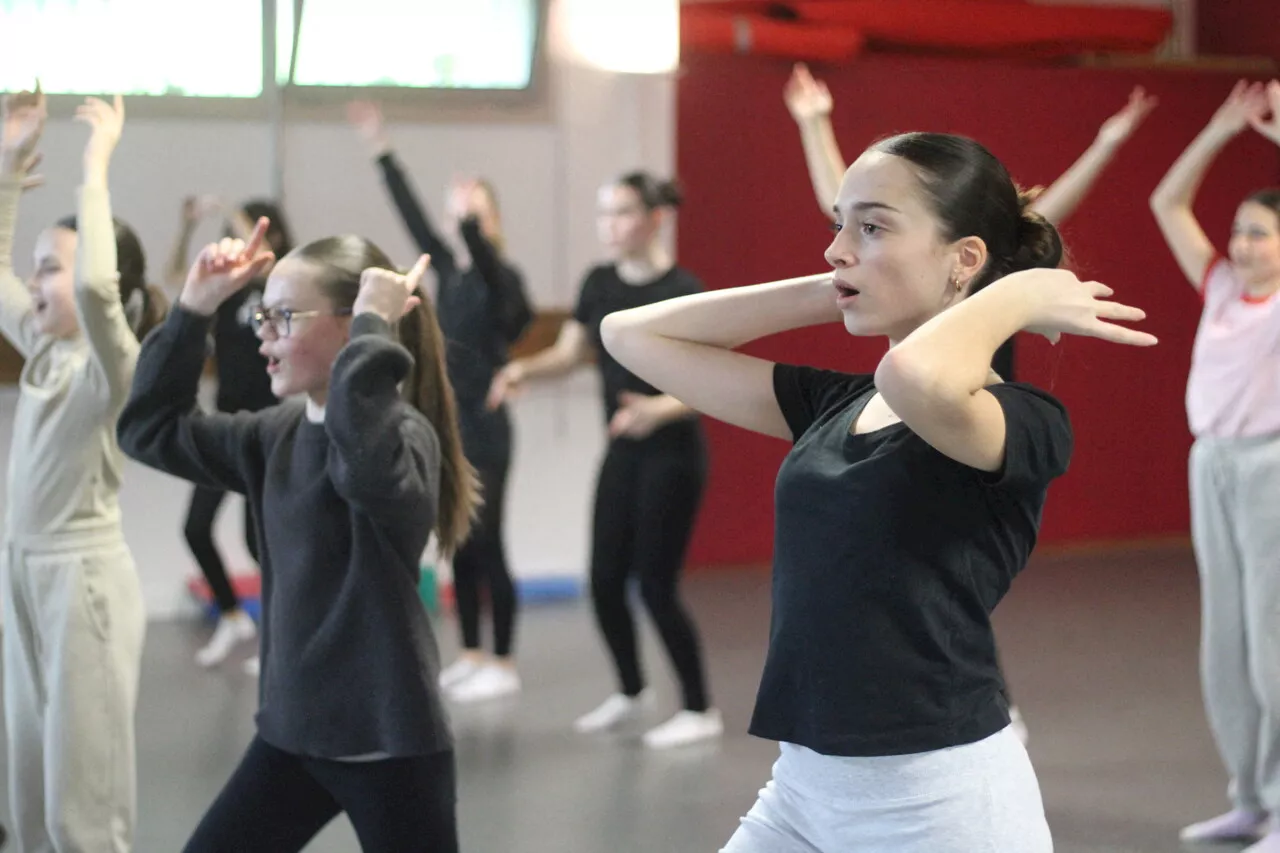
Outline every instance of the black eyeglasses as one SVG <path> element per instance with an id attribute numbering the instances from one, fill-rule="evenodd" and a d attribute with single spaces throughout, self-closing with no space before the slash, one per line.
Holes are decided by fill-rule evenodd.
<path id="1" fill-rule="evenodd" d="M 351 308 L 327 310 L 305 310 L 301 311 L 287 308 L 273 308 L 265 309 L 259 308 L 250 315 L 251 325 L 255 334 L 260 334 L 265 327 L 269 327 L 274 335 L 278 337 L 290 337 L 292 320 L 296 318 L 306 318 L 318 316 L 347 316 L 353 313 Z"/>

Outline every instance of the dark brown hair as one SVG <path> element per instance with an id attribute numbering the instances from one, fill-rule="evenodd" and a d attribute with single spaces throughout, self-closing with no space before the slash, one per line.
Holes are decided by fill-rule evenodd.
<path id="1" fill-rule="evenodd" d="M 683 203 L 683 194 L 676 180 L 661 181 L 645 171 L 634 171 L 622 176 L 618 181 L 619 185 L 628 187 L 636 192 L 648 211 L 664 208 L 677 208 Z"/>
<path id="2" fill-rule="evenodd" d="M 419 306 L 401 319 L 398 329 L 399 339 L 413 357 L 413 370 L 403 385 L 403 398 L 424 415 L 436 431 L 441 449 L 441 480 L 435 529 L 441 552 L 450 556 L 466 539 L 480 503 L 478 476 L 463 452 L 454 391 L 446 373 L 445 341 L 430 300 L 423 293 Z M 362 273 L 369 268 L 396 269 L 393 263 L 377 246 L 361 237 L 348 235 L 325 238 L 305 245 L 293 251 L 289 257 L 308 262 L 322 272 L 317 284 L 336 308 L 348 309 L 355 304 Z"/>
<path id="3" fill-rule="evenodd" d="M 1280 188 L 1267 188 L 1255 192 L 1249 195 L 1245 200 L 1246 203 L 1253 203 L 1267 208 L 1273 212 L 1277 218 L 1277 226 L 1280 227 Z"/>
<path id="4" fill-rule="evenodd" d="M 934 213 L 942 225 L 943 238 L 949 242 L 973 235 L 982 239 L 988 249 L 988 262 L 969 287 L 971 294 L 1009 273 L 1035 268 L 1055 268 L 1063 261 L 1064 247 L 1056 227 L 1030 207 L 1038 191 L 1019 191 L 1001 162 L 978 142 L 958 135 L 916 132 L 894 136 L 873 145 L 871 149 L 902 158 L 915 168 Z"/>
<path id="5" fill-rule="evenodd" d="M 134 230 L 121 220 L 112 218 L 116 248 L 116 260 L 119 277 L 118 285 L 121 299 L 132 330 L 140 341 L 165 318 L 168 310 L 168 300 L 160 289 L 146 283 L 146 258 L 140 242 Z M 59 220 L 55 226 L 77 233 L 77 219 L 75 215 L 70 215 Z"/>

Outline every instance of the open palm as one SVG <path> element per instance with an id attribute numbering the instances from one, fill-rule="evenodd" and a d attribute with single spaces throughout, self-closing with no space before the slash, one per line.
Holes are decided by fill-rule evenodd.
<path id="1" fill-rule="evenodd" d="M 36 150 L 48 116 L 45 97 L 38 84 L 35 92 L 24 91 L 4 96 L 0 104 L 0 155 L 7 171 L 15 172 L 24 176 L 24 188 L 40 183 L 40 176 L 28 176 L 41 159 Z"/>

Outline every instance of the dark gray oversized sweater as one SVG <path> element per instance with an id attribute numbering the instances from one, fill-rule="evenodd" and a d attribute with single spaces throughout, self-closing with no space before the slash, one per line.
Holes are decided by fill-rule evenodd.
<path id="1" fill-rule="evenodd" d="M 143 344 L 129 401 L 118 421 L 118 440 L 125 453 L 142 463 L 180 478 L 244 494 L 252 507 L 261 545 L 262 607 L 260 708 L 256 719 L 260 736 L 271 745 L 294 754 L 326 758 L 380 755 L 395 757 L 429 754 L 451 748 L 451 735 L 437 686 L 439 654 L 429 620 L 418 594 L 419 560 L 435 522 L 440 468 L 439 441 L 429 421 L 401 398 L 396 385 L 407 376 L 413 361 L 382 319 L 366 313 L 353 318 L 350 341 L 335 361 L 323 423 L 307 420 L 302 403 L 289 402 L 258 412 L 203 414 L 195 405 L 209 319 L 175 306 L 167 320 Z"/>

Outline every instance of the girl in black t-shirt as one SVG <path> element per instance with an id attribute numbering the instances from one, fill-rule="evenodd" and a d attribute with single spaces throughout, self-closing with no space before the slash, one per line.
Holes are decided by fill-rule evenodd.
<path id="1" fill-rule="evenodd" d="M 681 681 L 684 710 L 644 736 L 649 748 L 672 747 L 719 737 L 723 730 L 720 713 L 709 705 L 699 642 L 693 623 L 678 597 L 678 582 L 704 488 L 707 464 L 704 437 L 695 412 L 668 395 L 664 395 L 617 363 L 600 345 L 599 324 L 609 313 L 702 291 L 701 283 L 691 273 L 674 265 L 659 240 L 664 216 L 681 201 L 676 187 L 635 172 L 600 190 L 598 234 L 616 261 L 591 269 L 583 283 L 572 319 L 565 322 L 553 347 L 531 357 L 509 363 L 494 379 L 488 405 L 497 407 L 513 389 L 528 380 L 563 375 L 595 358 L 601 374 L 605 416 L 610 439 L 598 480 L 593 517 L 590 573 L 592 598 L 599 626 L 612 655 L 622 689 L 574 723 L 581 733 L 610 729 L 640 715 L 651 699 L 642 675 L 627 587 L 629 579 L 638 576 L 642 595 Z"/>
<path id="2" fill-rule="evenodd" d="M 989 366 L 998 346 L 1018 331 L 1082 334 L 1133 345 L 1155 344 L 1151 336 L 1106 321 L 1143 319 L 1140 310 L 1105 300 L 1112 291 L 1056 268 L 1063 251 L 1056 229 L 1028 207 L 1000 162 L 974 140 L 944 134 L 910 133 L 877 142 L 846 171 L 836 199 L 837 233 L 825 255 L 835 272 L 688 297 L 613 315 L 601 326 L 604 344 L 618 362 L 695 408 L 733 424 L 794 443 L 777 477 L 772 621 L 769 649 L 750 731 L 782 744 L 773 775 L 725 853 L 858 850 L 862 853 L 960 853 L 988 850 L 1046 853 L 1053 848 L 1034 772 L 1010 721 L 989 617 L 1034 547 L 1048 484 L 1067 469 L 1073 436 L 1065 409 L 1051 396 L 1026 384 L 1002 383 Z M 772 333 L 836 321 L 857 336 L 888 336 L 891 347 L 871 376 L 770 363 L 732 350 Z"/>
<path id="3" fill-rule="evenodd" d="M 220 306 L 213 322 L 209 338 L 217 381 L 214 409 L 220 412 L 259 411 L 279 402 L 272 392 L 265 358 L 259 352 L 260 343 L 249 320 L 262 299 L 266 279 L 258 279 L 233 295 Z M 193 488 L 184 527 L 184 537 L 209 586 L 220 617 L 210 641 L 196 653 L 197 664 L 210 668 L 223 662 L 238 644 L 255 639 L 256 625 L 244 611 L 213 538 L 214 524 L 227 492 L 197 483 Z M 265 238 L 275 257 L 283 257 L 293 249 L 291 232 L 279 206 L 268 200 L 251 200 L 225 213 L 224 237 L 247 239 L 259 217 L 271 222 Z M 202 217 L 223 211 L 216 199 L 189 197 L 183 202 L 181 227 L 170 258 L 170 281 L 178 285 L 186 279 L 190 241 Z M 246 549 L 256 562 L 259 558 L 255 526 L 247 501 L 243 508 L 243 524 Z M 245 661 L 246 670 L 256 675 L 259 660 L 255 657 Z"/>

